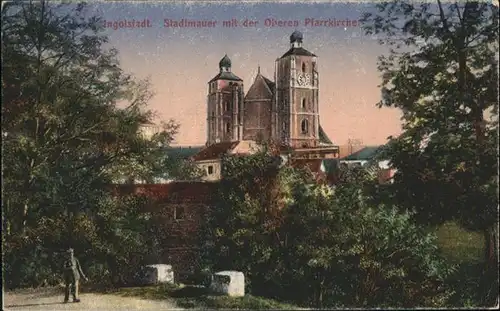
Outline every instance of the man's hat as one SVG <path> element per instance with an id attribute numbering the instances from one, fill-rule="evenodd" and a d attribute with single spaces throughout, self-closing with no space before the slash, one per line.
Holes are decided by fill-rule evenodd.
<path id="1" fill-rule="evenodd" d="M 70 247 L 67 251 L 67 253 L 72 253 L 75 251 L 71 248 Z"/>

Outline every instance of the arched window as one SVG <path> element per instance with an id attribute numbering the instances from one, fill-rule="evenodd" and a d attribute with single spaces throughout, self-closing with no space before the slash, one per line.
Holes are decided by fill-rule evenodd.
<path id="1" fill-rule="evenodd" d="M 304 63 L 302 63 L 302 72 L 305 73 L 306 71 L 306 64 Z"/>
<path id="2" fill-rule="evenodd" d="M 211 122 L 210 120 L 211 127 L 211 131 L 214 132 L 215 132 L 216 124 L 215 112 L 212 112 L 211 117 Z"/>
<path id="3" fill-rule="evenodd" d="M 229 133 L 231 132 L 231 125 L 228 121 L 226 124 L 226 132 Z"/>
<path id="4" fill-rule="evenodd" d="M 230 111 L 230 103 L 231 102 L 227 101 L 225 103 L 225 109 L 226 111 Z"/>
<path id="5" fill-rule="evenodd" d="M 308 129 L 309 125 L 308 126 L 308 121 L 309 120 L 306 119 L 302 120 L 301 125 L 301 130 L 302 134 L 306 134 L 308 133 Z"/>
<path id="6" fill-rule="evenodd" d="M 306 100 L 304 97 L 302 100 L 302 104 L 301 105 L 302 109 L 306 109 Z"/>
<path id="7" fill-rule="evenodd" d="M 286 122 L 283 122 L 282 125 L 282 130 L 285 131 L 286 131 Z"/>

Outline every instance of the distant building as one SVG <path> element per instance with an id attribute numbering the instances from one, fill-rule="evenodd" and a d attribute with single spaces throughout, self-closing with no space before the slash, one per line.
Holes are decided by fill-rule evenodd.
<path id="1" fill-rule="evenodd" d="M 200 255 L 197 240 L 199 230 L 206 219 L 206 213 L 213 203 L 212 199 L 221 183 L 217 182 L 223 177 L 221 162 L 224 156 L 245 156 L 256 153 L 266 141 L 276 147 L 276 154 L 293 167 L 309 169 L 319 180 L 334 181 L 339 167 L 339 149 L 327 135 L 320 124 L 319 101 L 319 74 L 318 57 L 303 47 L 303 35 L 296 30 L 290 37 L 290 48 L 274 62 L 274 80 L 268 79 L 262 75 L 259 68 L 253 83 L 245 94 L 243 80 L 233 73 L 231 59 L 226 55 L 219 61 L 219 73 L 208 81 L 206 109 L 207 113 L 207 136 L 206 145 L 202 147 L 166 147 L 166 152 L 172 156 L 194 161 L 206 174 L 203 181 L 197 182 L 170 181 L 164 184 L 134 185 L 117 185 L 116 189 L 118 193 L 141 193 L 156 199 L 156 203 L 148 208 L 157 213 L 161 231 L 159 235 L 162 239 L 162 262 L 170 264 L 180 273 L 193 270 Z M 153 135 L 159 129 L 152 124 L 143 128 L 145 135 Z"/>
<path id="2" fill-rule="evenodd" d="M 390 162 L 388 159 L 380 158 L 380 152 L 383 150 L 384 146 L 366 146 L 355 152 L 349 155 L 344 157 L 339 160 L 340 168 L 364 167 L 368 169 L 372 168 L 376 168 L 380 183 L 384 183 L 391 182 L 395 172 L 395 170 L 390 167 Z"/>
<path id="3" fill-rule="evenodd" d="M 219 180 L 221 176 L 221 159 L 224 154 L 245 155 L 253 153 L 262 142 L 270 142 L 281 147 L 283 156 L 292 159 L 296 165 L 301 165 L 321 170 L 321 159 L 334 159 L 339 157 L 339 149 L 329 138 L 320 124 L 319 103 L 319 68 L 317 64 L 317 56 L 304 48 L 302 32 L 294 31 L 290 37 L 290 47 L 286 53 L 275 60 L 274 80 L 269 79 L 261 74 L 259 65 L 255 79 L 245 95 L 243 80 L 232 72 L 232 62 L 226 54 L 219 62 L 219 73 L 208 82 L 207 107 L 207 137 L 206 148 L 191 158 L 207 172 L 206 180 Z"/>
<path id="4" fill-rule="evenodd" d="M 225 142 L 213 144 L 201 150 L 191 158 L 206 174 L 203 180 L 208 181 L 219 181 L 222 177 L 222 160 L 223 156 L 242 156 L 254 154 L 260 150 L 260 146 L 254 141 L 234 141 L 232 142 Z"/>

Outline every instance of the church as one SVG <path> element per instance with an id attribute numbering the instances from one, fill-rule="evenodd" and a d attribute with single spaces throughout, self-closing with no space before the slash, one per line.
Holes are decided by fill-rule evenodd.
<path id="1" fill-rule="evenodd" d="M 303 35 L 296 30 L 290 37 L 290 48 L 275 63 L 274 82 L 261 74 L 259 70 L 253 83 L 245 94 L 244 89 L 244 81 L 233 72 L 230 58 L 226 55 L 219 61 L 219 72 L 208 82 L 207 107 L 207 142 L 202 148 L 188 147 L 181 151 L 190 153 L 189 157 L 206 172 L 205 180 L 196 182 L 180 181 L 152 184 L 127 184 L 115 185 L 114 190 L 116 195 L 136 194 L 154 198 L 153 202 L 144 208 L 153 213 L 158 232 L 157 236 L 160 247 L 154 261 L 171 264 L 176 272 L 176 278 L 181 279 L 197 266 L 200 258 L 199 233 L 214 202 L 214 197 L 220 183 L 222 160 L 223 155 L 240 155 L 251 154 L 259 149 L 263 142 L 272 142 L 277 148 L 282 159 L 295 167 L 307 167 L 314 173 L 328 177 L 325 172 L 331 171 L 339 156 L 339 147 L 334 145 L 324 132 L 320 124 L 319 101 L 319 78 L 318 57 L 303 47 Z"/>
<path id="2" fill-rule="evenodd" d="M 207 134 L 206 147 L 191 158 L 208 173 L 206 180 L 220 180 L 220 159 L 223 154 L 251 154 L 261 142 L 272 142 L 280 147 L 282 156 L 290 160 L 315 160 L 338 158 L 339 150 L 326 135 L 320 123 L 319 88 L 320 77 L 317 56 L 303 47 L 303 34 L 295 30 L 290 37 L 290 47 L 284 54 L 275 60 L 274 81 L 262 75 L 260 70 L 245 95 L 244 81 L 232 69 L 231 59 L 226 55 L 219 61 L 219 72 L 208 82 L 207 107 Z"/>

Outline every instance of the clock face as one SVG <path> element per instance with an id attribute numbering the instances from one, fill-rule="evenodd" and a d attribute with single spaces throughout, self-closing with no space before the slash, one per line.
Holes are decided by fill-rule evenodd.
<path id="1" fill-rule="evenodd" d="M 309 86 L 311 82 L 311 78 L 309 74 L 304 74 L 302 73 L 297 75 L 297 84 L 300 86 Z"/>
<path id="2" fill-rule="evenodd" d="M 306 77 L 304 75 L 300 74 L 299 76 L 298 74 L 297 81 L 297 82 L 299 86 L 304 86 L 306 83 Z"/>
<path id="3" fill-rule="evenodd" d="M 311 79 L 310 75 L 309 74 L 305 74 L 305 83 L 306 85 L 310 85 Z"/>

